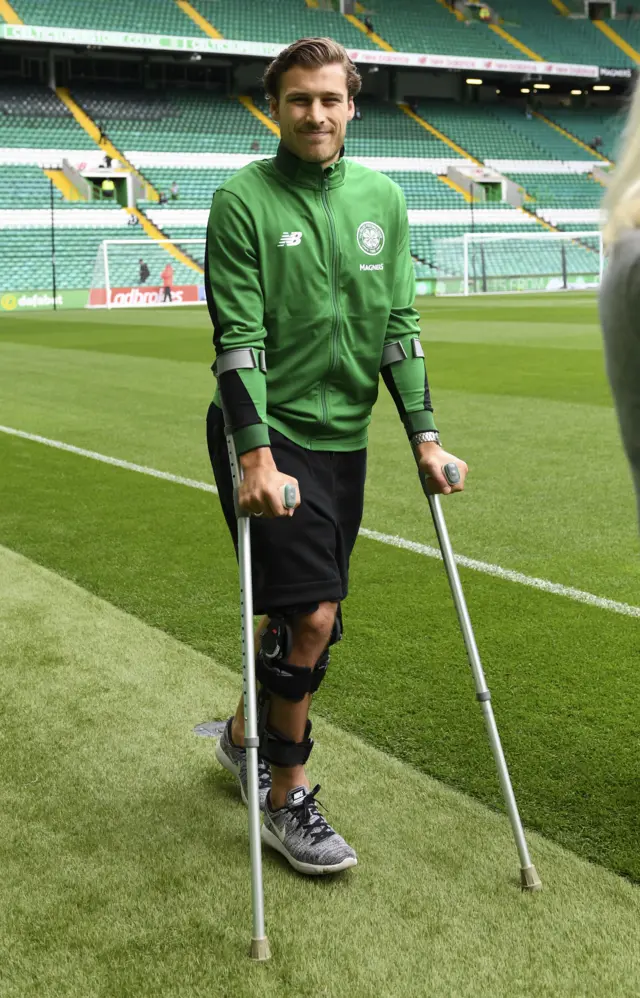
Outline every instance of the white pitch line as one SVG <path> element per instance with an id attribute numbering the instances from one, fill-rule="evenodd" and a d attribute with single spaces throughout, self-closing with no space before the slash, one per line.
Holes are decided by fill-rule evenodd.
<path id="1" fill-rule="evenodd" d="M 587 592 L 535 577 L 531 577 L 517 571 L 503 568 L 497 565 L 487 563 L 461 555 L 455 555 L 455 560 L 458 565 L 509 581 L 569 598 L 575 601 L 632 617 L 640 617 L 640 607 L 596 596 Z M 442 555 L 440 549 L 361 527 L 360 534 L 376 541 L 426 556 L 442 560 Z"/>
<path id="2" fill-rule="evenodd" d="M 567 598 L 571 600 L 619 614 L 634 617 L 640 617 L 640 607 L 609 599 L 544 579 L 528 576 L 522 573 L 461 555 L 455 555 L 456 563 L 461 566 L 502 579 Z M 211 493 L 218 494 L 215 486 L 204 482 L 175 475 L 146 466 L 140 465 L 6 426 L 0 425 L 0 432 L 42 444 L 107 464 Z M 410 551 L 423 556 L 442 560 L 441 551 L 437 548 L 400 537 L 360 527 L 360 535 L 380 543 Z"/>
<path id="3" fill-rule="evenodd" d="M 81 448 L 59 441 L 54 440 L 6 426 L 0 425 L 0 432 L 22 438 L 114 466 L 201 490 L 217 494 L 217 489 L 213 485 L 195 480 L 178 476 L 145 466 L 140 465 Z"/>

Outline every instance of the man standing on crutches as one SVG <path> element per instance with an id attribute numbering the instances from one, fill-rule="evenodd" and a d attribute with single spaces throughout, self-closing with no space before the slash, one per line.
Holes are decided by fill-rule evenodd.
<path id="1" fill-rule="evenodd" d="M 362 81 L 342 46 L 328 38 L 300 39 L 279 54 L 263 77 L 273 117 L 280 125 L 281 141 L 276 157 L 251 163 L 216 190 L 209 220 L 205 272 L 208 304 L 214 327 L 217 391 L 207 419 L 208 446 L 222 507 L 237 549 L 237 515 L 225 429 L 232 437 L 239 464 L 238 508 L 250 516 L 254 611 L 263 615 L 257 638 L 259 785 L 263 841 L 282 853 L 296 870 L 308 874 L 335 873 L 357 864 L 356 853 L 323 817 L 304 770 L 313 745 L 307 711 L 329 665 L 329 649 L 342 635 L 341 601 L 347 597 L 349 560 L 361 523 L 366 462 L 367 429 L 381 374 L 392 395 L 431 493 L 461 492 L 468 466 L 441 448 L 434 421 L 414 299 L 415 281 L 403 193 L 387 176 L 343 159 L 345 131 Z M 247 753 L 244 747 L 244 710 L 242 700 L 216 746 L 217 759 L 239 779 L 241 795 L 247 800 Z M 295 508 L 285 507 L 285 485 L 294 486 Z"/>

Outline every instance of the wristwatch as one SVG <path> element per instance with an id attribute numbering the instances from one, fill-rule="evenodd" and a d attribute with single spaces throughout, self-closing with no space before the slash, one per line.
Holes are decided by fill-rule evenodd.
<path id="1" fill-rule="evenodd" d="M 411 444 L 414 448 L 421 443 L 430 442 L 434 442 L 441 446 L 439 434 L 437 431 L 421 431 L 412 435 L 411 440 Z"/>

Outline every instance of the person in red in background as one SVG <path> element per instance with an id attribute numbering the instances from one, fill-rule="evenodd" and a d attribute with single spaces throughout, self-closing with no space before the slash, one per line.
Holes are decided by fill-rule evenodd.
<path id="1" fill-rule="evenodd" d="M 161 276 L 163 283 L 163 303 L 167 301 L 167 299 L 171 302 L 172 300 L 171 289 L 173 282 L 173 268 L 171 264 L 167 263 L 161 274 Z"/>

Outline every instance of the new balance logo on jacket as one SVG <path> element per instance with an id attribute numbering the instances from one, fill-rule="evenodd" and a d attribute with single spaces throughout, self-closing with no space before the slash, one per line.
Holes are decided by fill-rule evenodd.
<path id="1" fill-rule="evenodd" d="M 302 236 L 302 232 L 298 231 L 289 232 L 285 231 L 282 235 L 278 244 L 278 247 L 289 246 L 298 246 L 301 242 Z"/>
<path id="2" fill-rule="evenodd" d="M 302 238 L 302 231 L 292 231 L 290 232 L 284 231 L 281 236 L 280 240 L 277 245 L 279 247 L 292 246 L 296 246 L 300 245 Z M 360 263 L 360 271 L 384 271 L 384 264 L 364 264 Z M 372 225 L 374 223 L 367 223 Z M 379 231 L 382 232 L 381 228 Z"/>

